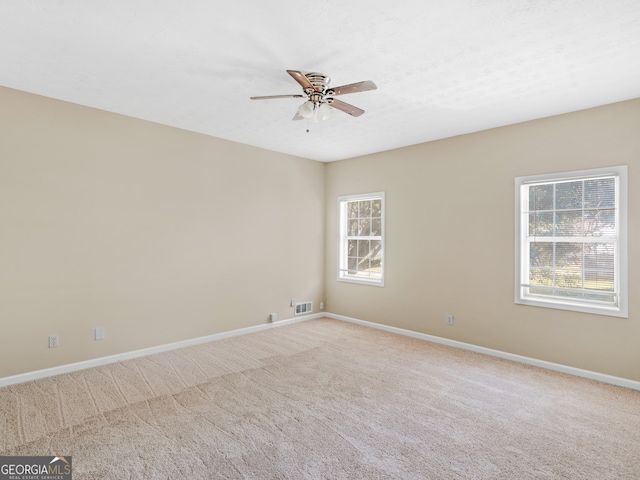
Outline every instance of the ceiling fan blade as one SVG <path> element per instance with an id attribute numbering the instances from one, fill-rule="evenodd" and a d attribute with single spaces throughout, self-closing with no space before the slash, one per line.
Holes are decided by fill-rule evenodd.
<path id="1" fill-rule="evenodd" d="M 250 97 L 250 99 L 255 100 L 273 99 L 280 98 L 306 98 L 306 96 L 305 95 L 297 94 L 292 94 L 290 95 L 282 95 L 260 96 L 256 96 Z"/>
<path id="2" fill-rule="evenodd" d="M 373 81 L 368 80 L 360 82 L 341 86 L 329 88 L 329 90 L 333 92 L 333 95 L 341 95 L 372 90 L 378 89 L 376 85 Z"/>
<path id="3" fill-rule="evenodd" d="M 288 73 L 301 85 L 304 90 L 311 89 L 311 90 L 315 90 L 314 86 L 311 84 L 309 80 L 302 72 L 298 71 L 291 70 L 287 70 L 287 74 Z"/>
<path id="4" fill-rule="evenodd" d="M 365 111 L 359 108 L 339 100 L 334 99 L 329 105 L 348 114 L 352 116 L 357 117 L 361 116 Z"/>

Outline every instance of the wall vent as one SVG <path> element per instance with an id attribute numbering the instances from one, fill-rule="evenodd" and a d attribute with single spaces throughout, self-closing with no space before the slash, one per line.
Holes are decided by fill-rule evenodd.
<path id="1" fill-rule="evenodd" d="M 299 315 L 308 313 L 312 312 L 313 308 L 313 304 L 311 300 L 306 302 L 296 303 L 295 308 L 295 315 Z"/>

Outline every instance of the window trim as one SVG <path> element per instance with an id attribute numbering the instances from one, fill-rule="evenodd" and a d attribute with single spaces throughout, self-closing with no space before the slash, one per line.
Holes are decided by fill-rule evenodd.
<path id="1" fill-rule="evenodd" d="M 337 200 L 338 214 L 338 250 L 337 281 L 382 287 L 384 287 L 385 282 L 385 218 L 386 214 L 385 207 L 385 192 L 373 192 L 368 193 L 339 196 Z M 375 199 L 381 199 L 381 233 L 380 238 L 382 246 L 381 249 L 381 279 L 359 278 L 345 275 L 343 271 L 346 261 L 345 253 L 347 240 L 346 235 L 346 223 L 345 218 L 346 203 L 350 201 L 374 200 Z"/>
<path id="2" fill-rule="evenodd" d="M 627 195 L 628 189 L 627 184 L 628 166 L 617 166 L 575 171 L 515 177 L 515 212 L 514 279 L 514 300 L 516 304 L 528 305 L 604 315 L 628 318 L 628 261 L 627 238 L 627 222 L 628 210 Z M 529 184 L 544 182 L 560 182 L 574 180 L 579 180 L 612 175 L 618 178 L 618 199 L 617 219 L 618 233 L 617 252 L 615 268 L 616 280 L 618 284 L 618 306 L 600 305 L 593 303 L 573 302 L 569 299 L 534 297 L 524 295 L 522 285 L 523 281 L 522 276 L 529 258 L 522 258 L 526 251 L 525 245 L 528 222 L 524 220 L 523 187 Z"/>

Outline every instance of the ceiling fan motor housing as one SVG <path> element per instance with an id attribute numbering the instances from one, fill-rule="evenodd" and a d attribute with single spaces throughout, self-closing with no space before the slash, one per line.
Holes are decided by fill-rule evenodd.
<path id="1" fill-rule="evenodd" d="M 314 88 L 314 92 L 306 92 L 311 102 L 318 107 L 322 103 L 332 104 L 333 99 L 329 96 L 334 92 L 331 90 L 327 90 L 328 85 L 330 82 L 330 77 L 316 72 L 309 73 L 306 73 L 305 76 Z"/>
<path id="2" fill-rule="evenodd" d="M 330 77 L 324 75 L 320 73 L 314 72 L 309 73 L 304 74 L 317 92 L 324 92 L 330 81 Z"/>

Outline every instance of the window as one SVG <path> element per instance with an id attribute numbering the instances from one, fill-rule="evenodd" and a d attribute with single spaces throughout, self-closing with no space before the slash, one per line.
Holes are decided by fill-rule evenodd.
<path id="1" fill-rule="evenodd" d="M 345 196 L 338 198 L 339 210 L 339 255 L 338 280 L 382 286 L 384 285 L 384 192 Z"/>
<path id="2" fill-rule="evenodd" d="M 627 250 L 626 246 L 627 166 L 623 166 L 558 174 L 518 177 L 515 182 L 516 212 L 516 258 L 515 299 L 516 303 L 616 316 L 627 317 Z"/>

